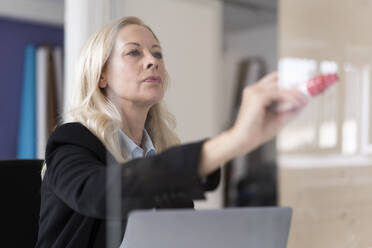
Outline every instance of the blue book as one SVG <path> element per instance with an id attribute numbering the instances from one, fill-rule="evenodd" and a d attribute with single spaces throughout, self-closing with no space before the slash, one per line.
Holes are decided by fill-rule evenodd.
<path id="1" fill-rule="evenodd" d="M 22 92 L 21 99 L 21 105 L 19 126 L 18 135 L 18 141 L 17 158 L 22 159 L 32 159 L 36 158 L 36 92 L 36 47 L 33 45 L 28 45 L 25 51 L 24 72 Z"/>

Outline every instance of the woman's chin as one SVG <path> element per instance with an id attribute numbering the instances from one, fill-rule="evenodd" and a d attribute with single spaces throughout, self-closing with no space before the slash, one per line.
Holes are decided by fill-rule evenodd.
<path id="1" fill-rule="evenodd" d="M 163 98 L 163 96 L 152 96 L 154 97 L 149 97 L 145 99 L 142 100 L 144 101 L 142 101 L 144 105 L 151 106 L 152 106 L 161 102 Z"/>

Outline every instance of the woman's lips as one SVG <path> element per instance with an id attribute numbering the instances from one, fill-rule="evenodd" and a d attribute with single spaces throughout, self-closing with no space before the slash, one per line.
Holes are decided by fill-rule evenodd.
<path id="1" fill-rule="evenodd" d="M 154 83 L 161 83 L 161 78 L 156 76 L 152 76 L 147 78 L 143 81 L 145 82 Z"/>

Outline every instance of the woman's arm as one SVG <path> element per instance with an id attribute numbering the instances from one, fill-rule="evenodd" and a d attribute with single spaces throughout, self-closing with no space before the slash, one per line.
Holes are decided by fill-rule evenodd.
<path id="1" fill-rule="evenodd" d="M 197 166 L 203 141 L 177 146 L 148 158 L 131 160 L 121 165 L 106 165 L 104 159 L 105 149 L 96 137 L 81 125 L 72 123 L 63 125 L 56 130 L 50 138 L 48 143 L 46 157 L 47 168 L 44 182 L 66 205 L 83 215 L 102 219 L 111 218 L 118 218 L 118 216 L 111 216 L 106 210 L 106 203 L 107 193 L 120 187 L 121 195 L 120 199 L 123 217 L 132 209 L 157 207 L 157 200 L 166 197 L 180 196 L 189 199 L 204 199 L 204 189 L 197 171 Z"/>
<path id="2" fill-rule="evenodd" d="M 296 90 L 282 90 L 277 87 L 277 73 L 272 73 L 262 79 L 257 83 L 244 89 L 242 99 L 238 116 L 232 128 L 211 139 L 204 143 L 202 147 L 201 158 L 198 169 L 199 176 L 206 176 L 228 161 L 234 158 L 249 152 L 261 144 L 273 138 L 282 127 L 306 105 L 307 99 L 305 95 Z M 292 109 L 286 112 L 275 113 L 270 110 L 270 106 L 276 102 L 285 102 L 292 105 Z"/>

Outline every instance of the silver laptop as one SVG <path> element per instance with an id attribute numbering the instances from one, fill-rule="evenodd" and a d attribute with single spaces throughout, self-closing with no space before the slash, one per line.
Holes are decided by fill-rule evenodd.
<path id="1" fill-rule="evenodd" d="M 267 207 L 260 207 L 258 208 L 232 208 L 217 210 L 168 210 L 146 211 L 136 211 L 131 213 L 129 217 L 126 232 L 121 247 L 122 248 L 210 248 L 286 248 L 292 212 L 291 208 Z"/>

